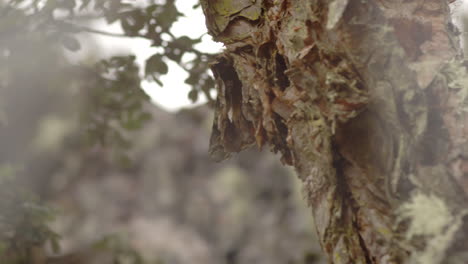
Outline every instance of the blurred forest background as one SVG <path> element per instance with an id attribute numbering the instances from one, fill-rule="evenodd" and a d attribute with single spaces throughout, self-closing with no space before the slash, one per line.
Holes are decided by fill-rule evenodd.
<path id="1" fill-rule="evenodd" d="M 2 0 L 0 7 L 0 264 L 43 264 L 47 263 L 132 264 L 142 263 L 181 264 L 287 263 L 294 264 L 325 263 L 314 235 L 313 220 L 301 197 L 301 190 L 293 172 L 280 164 L 278 158 L 267 151 L 249 150 L 223 163 L 215 163 L 209 159 L 208 149 L 211 124 L 214 81 L 208 72 L 209 61 L 214 54 L 199 51 L 196 46 L 203 39 L 174 35 L 171 30 L 173 23 L 182 16 L 173 0 L 159 1 L 83 0 Z M 162 85 L 161 76 L 169 72 L 168 62 L 178 64 L 188 75 L 185 81 L 192 89 L 187 96 L 194 102 L 201 98 L 209 103 L 174 113 L 170 113 L 156 107 L 141 87 L 141 80 L 149 80 Z M 104 35 L 116 42 L 123 37 L 149 39 L 154 50 L 143 66 L 139 65 L 134 55 L 123 53 L 103 58 L 99 53 L 108 48 L 93 39 L 93 35 Z M 95 28 L 98 23 L 121 24 L 122 34 L 103 32 Z M 79 54 L 84 41 L 91 52 Z M 167 84 L 162 89 L 178 89 Z"/>

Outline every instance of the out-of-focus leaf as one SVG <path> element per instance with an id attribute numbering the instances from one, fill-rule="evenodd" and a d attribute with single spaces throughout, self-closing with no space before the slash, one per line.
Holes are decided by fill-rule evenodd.
<path id="1" fill-rule="evenodd" d="M 152 118 L 152 117 L 151 113 L 147 112 L 144 112 L 140 114 L 139 119 L 141 122 L 145 122 L 151 120 Z"/>
<path id="2" fill-rule="evenodd" d="M 172 1 L 167 1 L 167 3 L 163 6 L 164 10 L 160 15 L 156 17 L 157 22 L 163 29 L 167 30 L 171 27 L 173 23 L 177 21 L 178 17 L 184 15 L 178 11 L 176 7 Z"/>
<path id="3" fill-rule="evenodd" d="M 116 21 L 121 18 L 121 14 L 124 10 L 124 8 L 129 7 L 129 5 L 121 2 L 121 0 L 114 0 L 110 1 L 104 0 L 106 1 L 96 1 L 95 6 L 96 4 L 96 9 L 104 11 L 104 16 L 106 19 L 107 23 L 112 23 Z"/>
<path id="4" fill-rule="evenodd" d="M 165 54 L 165 56 L 172 60 L 178 62 L 176 63 L 180 63 L 185 51 L 186 50 L 181 49 L 175 42 L 170 42 L 164 50 Z"/>
<path id="5" fill-rule="evenodd" d="M 196 102 L 198 99 L 198 91 L 193 89 L 188 93 L 188 97 L 192 102 Z"/>
<path id="6" fill-rule="evenodd" d="M 179 48 L 187 50 L 193 48 L 193 44 L 194 45 L 201 42 L 201 39 L 192 39 L 186 36 L 182 36 L 174 41 L 174 43 L 176 43 Z"/>
<path id="7" fill-rule="evenodd" d="M 121 14 L 121 23 L 122 27 L 126 34 L 130 36 L 134 36 L 138 35 L 139 31 L 144 28 L 145 24 L 145 15 L 141 12 L 143 11 L 136 9 L 138 10 L 134 10 L 126 12 Z"/>
<path id="8" fill-rule="evenodd" d="M 163 61 L 163 57 L 159 54 L 156 54 L 152 56 L 146 61 L 145 73 L 146 75 L 150 75 L 155 73 L 162 74 L 167 74 L 168 72 L 168 68 L 167 64 Z"/>
<path id="9" fill-rule="evenodd" d="M 163 61 L 163 57 L 159 54 L 156 54 L 152 56 L 146 61 L 145 74 L 146 77 L 152 77 L 150 78 L 161 86 L 163 86 L 163 84 L 159 79 L 160 75 L 163 75 L 168 73 L 168 68 L 167 64 Z"/>
<path id="10" fill-rule="evenodd" d="M 198 73 L 192 73 L 194 72 L 190 73 L 188 78 L 184 81 L 185 83 L 193 86 L 197 84 L 198 84 L 200 76 Z"/>
<path id="11" fill-rule="evenodd" d="M 50 238 L 50 242 L 53 253 L 57 254 L 58 253 L 59 253 L 61 248 L 60 247 L 59 241 L 60 237 L 61 236 L 55 235 L 54 235 Z"/>
<path id="12" fill-rule="evenodd" d="M 83 121 L 86 125 L 85 137 L 89 144 L 100 144 L 115 153 L 114 160 L 119 166 L 123 164 L 117 160 L 119 155 L 128 155 L 127 151 L 132 147 L 131 140 L 129 140 L 129 134 L 134 131 L 142 128 L 151 117 L 144 109 L 146 104 L 150 98 L 141 88 L 141 79 L 139 75 L 139 68 L 135 61 L 135 56 L 117 56 L 102 61 L 96 65 L 95 72 L 91 79 L 87 81 L 87 85 L 92 85 L 86 89 L 92 93 L 86 98 L 89 98 L 83 113 Z M 160 70 L 157 66 L 153 71 Z M 159 73 L 155 72 L 152 76 Z M 158 61 L 158 59 L 152 59 Z"/>
<path id="13" fill-rule="evenodd" d="M 63 45 L 66 49 L 74 52 L 79 50 L 81 49 L 81 45 L 79 41 L 76 38 L 69 35 L 64 35 L 61 39 L 61 41 Z"/>
<path id="14" fill-rule="evenodd" d="M 202 90 L 204 91 L 208 91 L 212 89 L 213 87 L 214 89 L 215 84 L 214 80 L 211 76 L 207 75 L 207 76 L 204 80 L 204 82 L 202 86 Z"/>

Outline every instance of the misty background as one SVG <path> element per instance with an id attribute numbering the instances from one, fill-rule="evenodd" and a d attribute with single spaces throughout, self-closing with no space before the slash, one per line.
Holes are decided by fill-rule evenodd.
<path id="1" fill-rule="evenodd" d="M 40 20 L 31 20 L 29 12 L 19 8 L 9 9 L 7 1 L 0 1 L 0 168 L 0 260 L 10 258 L 19 251 L 17 259 L 29 259 L 31 264 L 52 263 L 155 263 L 228 264 L 241 263 L 298 264 L 327 263 L 321 256 L 309 210 L 303 201 L 299 183 L 291 169 L 280 164 L 279 159 L 267 150 L 248 150 L 222 163 L 214 163 L 207 154 L 213 114 L 207 96 L 193 94 L 191 84 L 183 81 L 190 75 L 175 63 L 166 59 L 167 73 L 156 77 L 157 81 L 148 77 L 148 60 L 156 53 L 168 52 L 163 45 L 151 47 L 151 40 L 128 35 L 118 21 L 109 24 L 92 9 L 74 17 L 74 22 L 95 32 L 72 32 L 46 37 L 48 27 L 42 27 Z M 207 35 L 201 8 L 192 9 L 197 1 L 176 1 L 178 11 L 186 14 L 170 27 L 176 39 L 184 35 L 202 40 L 194 48 L 206 53 L 217 53 L 223 48 Z M 462 25 L 468 21 L 464 12 L 465 1 L 453 4 L 453 17 L 460 30 L 461 39 L 467 37 Z M 195 68 L 193 61 L 196 56 L 187 53 L 179 58 L 179 65 Z M 152 3 L 164 5 L 163 1 L 130 1 L 133 8 L 143 8 Z M 159 73 L 166 72 L 159 60 L 154 66 Z M 212 88 L 206 93 L 216 96 Z M 66 11 L 54 15 L 66 16 Z"/>

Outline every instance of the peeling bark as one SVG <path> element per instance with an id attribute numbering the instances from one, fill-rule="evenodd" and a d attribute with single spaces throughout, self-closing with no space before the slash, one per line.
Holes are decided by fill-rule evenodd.
<path id="1" fill-rule="evenodd" d="M 206 15 L 208 28 L 215 39 L 224 42 L 226 48 L 212 67 L 217 82 L 218 96 L 210 152 L 218 160 L 226 159 L 232 153 L 254 145 L 261 147 L 267 144 L 274 152 L 280 152 L 284 163 L 295 167 L 298 175 L 303 182 L 306 198 L 311 208 L 322 247 L 332 263 L 468 263 L 466 195 L 468 191 L 467 96 L 468 76 L 450 20 L 448 2 L 437 0 L 370 0 L 358 1 L 336 0 L 260 0 L 240 1 L 242 5 L 226 0 L 203 0 L 202 4 Z"/>

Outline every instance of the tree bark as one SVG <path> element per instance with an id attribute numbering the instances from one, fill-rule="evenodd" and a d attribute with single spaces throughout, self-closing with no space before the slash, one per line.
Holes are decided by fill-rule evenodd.
<path id="1" fill-rule="evenodd" d="M 218 94 L 210 150 L 215 158 L 221 160 L 252 145 L 270 146 L 273 151 L 282 153 L 282 162 L 294 166 L 303 183 L 306 198 L 310 205 L 322 247 L 332 263 L 468 263 L 468 222 L 467 211 L 468 174 L 467 111 L 468 77 L 456 36 L 456 29 L 450 21 L 449 3 L 442 0 L 295 0 L 202 0 L 208 29 L 215 40 L 224 42 L 226 49 L 213 64 L 212 68 L 217 84 Z"/>

